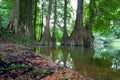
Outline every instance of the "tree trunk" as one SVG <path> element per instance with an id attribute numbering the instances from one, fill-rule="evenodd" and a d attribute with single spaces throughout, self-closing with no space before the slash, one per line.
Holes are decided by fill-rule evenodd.
<path id="1" fill-rule="evenodd" d="M 40 24 L 41 22 L 40 27 L 41 25 L 40 34 L 40 40 L 42 38 L 43 32 L 43 23 L 44 17 L 43 19 L 44 11 L 44 1 L 42 0 L 41 11 L 41 16 L 40 17 L 41 19 Z"/>
<path id="2" fill-rule="evenodd" d="M 35 38 L 35 28 L 36 24 L 34 27 L 32 22 L 33 18 L 33 12 L 32 14 L 33 10 L 33 4 L 34 2 L 36 7 L 36 1 L 30 0 L 26 0 L 26 12 L 25 13 L 26 17 L 26 21 L 25 19 L 26 23 L 25 26 L 26 24 L 26 33 L 27 31 L 26 35 L 29 37 L 34 40 Z M 34 18 L 35 20 L 36 18 L 36 14 Z M 34 11 L 36 12 L 35 9 Z M 23 13 L 23 15 L 24 15 L 24 14 Z"/>
<path id="3" fill-rule="evenodd" d="M 24 20 L 25 14 L 23 17 L 23 15 L 25 11 L 24 10 L 25 6 L 24 8 L 25 2 L 25 0 L 19 0 L 20 5 L 19 6 L 19 12 L 20 10 L 19 15 L 19 27 L 20 25 L 19 30 L 20 30 L 19 34 L 23 36 L 25 35 L 25 28 L 24 30 L 25 18 Z"/>
<path id="4" fill-rule="evenodd" d="M 92 26 L 95 14 L 94 13 L 94 6 L 93 8 L 94 4 L 94 0 L 90 0 L 90 6 L 89 10 L 90 12 L 90 16 L 89 20 L 86 24 L 85 29 L 86 29 L 86 33 L 87 33 L 85 38 L 84 39 L 84 46 L 87 47 L 91 47 L 95 44 L 93 44 L 94 40 L 94 37 L 92 33 Z"/>
<path id="5" fill-rule="evenodd" d="M 40 44 L 45 45 L 50 45 L 51 43 L 51 37 L 49 28 L 50 24 L 50 19 L 52 7 L 52 0 L 49 0 L 48 11 L 48 13 L 46 21 L 46 25 L 45 30 L 42 37 L 40 41 Z"/>
<path id="6" fill-rule="evenodd" d="M 34 12 L 35 10 L 34 17 L 34 29 L 33 27 L 34 32 L 32 36 L 33 36 L 35 40 L 35 32 L 36 24 L 37 12 L 37 4 L 38 0 L 35 0 L 35 7 L 33 8 L 35 8 Z"/>
<path id="7" fill-rule="evenodd" d="M 32 14 L 33 10 L 33 0 L 18 0 L 20 1 L 19 12 L 20 10 L 19 17 L 19 24 L 20 28 L 19 31 L 20 29 L 20 34 L 23 36 L 27 36 L 31 38 L 32 39 L 34 39 L 34 27 L 32 22 L 33 18 L 33 12 Z"/>
<path id="8" fill-rule="evenodd" d="M 64 8 L 64 29 L 63 36 L 61 41 L 61 45 L 63 45 L 67 44 L 68 37 L 67 28 L 67 22 L 66 24 L 67 18 L 67 0 L 63 0 L 65 1 Z"/>
<path id="9" fill-rule="evenodd" d="M 55 34 L 56 26 L 57 14 L 56 15 L 57 9 L 57 0 L 55 0 L 54 11 L 54 24 L 53 28 L 52 39 L 51 40 L 53 45 L 56 45 L 56 39 Z"/>
<path id="10" fill-rule="evenodd" d="M 13 0 L 12 10 L 11 11 L 10 18 L 7 24 L 8 30 L 8 31 L 12 32 L 11 31 L 16 35 L 18 34 L 18 27 L 19 13 L 19 0 Z"/>
<path id="11" fill-rule="evenodd" d="M 72 46 L 76 45 L 75 46 L 79 45 L 83 45 L 83 37 L 82 33 L 83 35 L 82 31 L 83 29 L 82 28 L 83 24 L 82 20 L 83 22 L 83 4 L 84 0 L 78 0 L 77 11 L 76 15 L 76 19 L 74 29 L 72 33 L 68 42 L 68 45 L 74 45 Z"/>

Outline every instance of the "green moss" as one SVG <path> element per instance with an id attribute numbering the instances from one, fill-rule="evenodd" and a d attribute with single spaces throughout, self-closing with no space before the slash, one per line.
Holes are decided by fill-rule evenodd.
<path id="1" fill-rule="evenodd" d="M 26 64 L 22 63 L 23 64 L 13 64 L 7 67 L 0 67 L 0 71 L 4 71 L 15 70 L 19 68 L 25 68 L 30 67 Z"/>

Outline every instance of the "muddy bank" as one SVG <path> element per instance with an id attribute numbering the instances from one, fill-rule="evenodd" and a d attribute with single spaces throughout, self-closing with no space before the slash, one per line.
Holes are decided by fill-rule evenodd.
<path id="1" fill-rule="evenodd" d="M 52 62 L 50 59 L 47 59 L 40 55 L 35 55 L 35 53 L 34 52 L 30 52 L 28 48 L 26 46 L 18 44 L 8 40 L 6 40 L 2 38 L 0 38 L 0 80 L 24 80 L 22 79 L 27 80 L 93 80 L 87 77 L 85 77 L 79 74 L 78 72 L 66 67 L 61 67 Z"/>

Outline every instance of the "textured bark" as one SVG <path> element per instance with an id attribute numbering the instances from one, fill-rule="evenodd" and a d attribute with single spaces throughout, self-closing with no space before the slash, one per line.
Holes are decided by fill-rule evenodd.
<path id="1" fill-rule="evenodd" d="M 57 14 L 57 0 L 55 0 L 54 11 L 54 24 L 53 28 L 52 39 L 51 40 L 53 45 L 56 45 L 56 39 L 55 34 L 56 26 Z"/>
<path id="2" fill-rule="evenodd" d="M 36 6 L 37 6 L 37 1 L 35 1 L 35 0 L 33 1 L 33 0 L 28 0 L 28 7 L 27 10 L 28 10 L 28 14 L 27 15 L 28 15 L 27 20 L 28 20 L 28 28 L 29 28 L 29 37 L 34 40 L 35 39 L 35 27 L 37 26 L 33 24 L 33 13 L 32 12 L 33 12 L 33 3 L 35 3 Z M 37 10 L 36 10 L 34 15 L 36 20 L 36 12 Z M 34 23 L 36 23 L 35 21 Z M 34 1 L 35 1 L 35 2 Z M 36 9 L 36 8 L 35 8 Z"/>
<path id="3" fill-rule="evenodd" d="M 32 30 L 34 31 L 32 36 L 35 40 L 35 30 L 36 24 L 37 12 L 37 4 L 38 0 L 35 0 L 35 7 L 34 20 L 34 28 Z"/>
<path id="4" fill-rule="evenodd" d="M 2 22 L 2 15 L 0 13 L 0 26 Z M 0 28 L 2 27 L 1 25 Z"/>
<path id="5" fill-rule="evenodd" d="M 83 24 L 82 20 L 83 22 L 83 4 L 84 0 L 78 0 L 77 11 L 75 24 L 74 29 L 72 33 L 68 42 L 68 45 L 75 45 L 75 46 L 79 45 L 83 45 L 83 34 L 82 36 L 83 32 L 82 34 L 83 29 L 82 28 Z"/>
<path id="6" fill-rule="evenodd" d="M 49 28 L 50 24 L 50 19 L 52 7 L 52 0 L 49 0 L 48 11 L 48 13 L 46 21 L 46 25 L 45 30 L 42 37 L 40 41 L 40 44 L 45 45 L 50 45 L 51 43 L 51 37 Z"/>
<path id="7" fill-rule="evenodd" d="M 43 19 L 44 11 L 44 1 L 42 0 L 41 10 L 41 14 L 40 19 L 41 19 L 40 24 L 41 22 L 40 27 L 41 27 L 40 32 L 41 32 L 40 35 L 41 35 L 40 38 L 42 38 L 43 32 L 43 25 L 44 17 Z"/>
<path id="8" fill-rule="evenodd" d="M 64 0 L 65 4 L 64 5 L 64 29 L 63 36 L 61 41 L 61 45 L 63 45 L 67 44 L 67 41 L 69 37 L 68 38 L 67 27 L 67 22 L 66 24 L 67 18 L 67 0 Z"/>
<path id="9" fill-rule="evenodd" d="M 18 26 L 19 12 L 19 0 L 13 0 L 13 3 L 11 12 L 9 20 L 7 24 L 8 30 L 9 31 L 11 32 L 12 30 L 12 33 L 16 34 L 17 36 L 18 32 Z"/>
<path id="10" fill-rule="evenodd" d="M 89 10 L 90 12 L 90 16 L 89 20 L 86 24 L 85 28 L 87 33 L 85 38 L 84 39 L 84 46 L 87 47 L 91 47 L 95 44 L 93 44 L 94 40 L 94 37 L 92 33 L 92 26 L 95 14 L 94 13 L 94 6 L 93 8 L 94 4 L 94 1 L 92 0 L 90 0 L 90 6 Z"/>
<path id="11" fill-rule="evenodd" d="M 33 18 L 33 12 L 32 14 L 33 10 L 33 0 L 18 0 L 20 1 L 20 5 L 19 12 L 20 10 L 19 16 L 20 20 L 19 18 L 20 32 L 20 34 L 23 36 L 27 36 L 33 39 L 34 39 L 34 27 L 32 22 Z"/>

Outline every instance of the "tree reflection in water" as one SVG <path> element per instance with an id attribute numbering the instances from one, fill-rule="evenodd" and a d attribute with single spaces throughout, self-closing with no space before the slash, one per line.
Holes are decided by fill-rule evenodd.
<path id="1" fill-rule="evenodd" d="M 76 70 L 81 74 L 87 76 L 89 76 L 95 79 L 96 80 L 120 80 L 120 56 L 119 51 L 114 50 L 109 47 L 110 48 L 85 48 L 81 47 L 77 46 L 79 47 L 63 46 L 40 46 L 35 48 L 36 54 L 40 54 L 51 58 L 52 61 L 61 66 L 63 66 L 71 68 Z"/>

